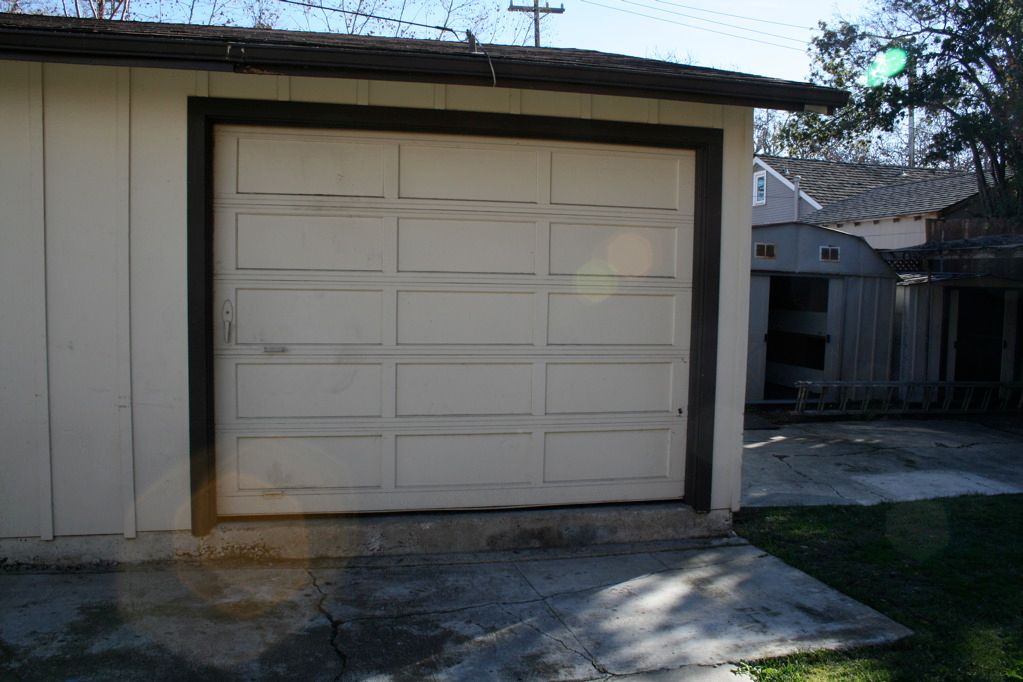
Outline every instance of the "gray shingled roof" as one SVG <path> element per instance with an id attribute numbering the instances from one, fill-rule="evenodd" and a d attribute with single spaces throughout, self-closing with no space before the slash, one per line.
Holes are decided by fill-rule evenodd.
<path id="1" fill-rule="evenodd" d="M 834 202 L 843 200 L 874 188 L 962 174 L 960 172 L 935 169 L 910 168 L 906 167 L 836 162 L 761 155 L 759 157 L 776 171 L 789 179 L 796 175 L 800 175 L 800 188 L 825 208 Z"/>
<path id="2" fill-rule="evenodd" d="M 844 200 L 829 204 L 803 218 L 807 222 L 818 224 L 833 224 L 861 220 L 923 214 L 939 211 L 969 198 L 978 193 L 976 177 L 970 173 L 959 174 L 914 182 L 907 182 L 868 190 Z"/>

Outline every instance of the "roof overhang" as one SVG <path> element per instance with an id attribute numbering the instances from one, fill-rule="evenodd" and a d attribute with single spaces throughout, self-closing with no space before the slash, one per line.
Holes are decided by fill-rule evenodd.
<path id="1" fill-rule="evenodd" d="M 104 21 L 22 15 L 0 14 L 0 59 L 294 75 L 416 81 L 551 90 L 725 104 L 796 111 L 832 112 L 847 102 L 848 92 L 809 84 L 586 51 L 485 45 L 486 52 L 470 50 L 466 44 L 419 40 L 391 39 L 221 27 Z"/>
<path id="2" fill-rule="evenodd" d="M 823 226 L 838 226 L 851 224 L 856 225 L 867 223 L 879 223 L 887 221 L 899 222 L 904 221 L 931 220 L 940 216 L 940 213 L 935 211 L 919 211 L 900 214 L 868 214 L 856 216 L 839 218 L 827 217 L 823 222 L 814 223 Z"/>

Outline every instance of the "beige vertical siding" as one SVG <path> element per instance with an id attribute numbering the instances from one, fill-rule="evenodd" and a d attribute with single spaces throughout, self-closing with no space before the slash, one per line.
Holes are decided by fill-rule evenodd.
<path id="1" fill-rule="evenodd" d="M 745 108 L 537 91 L 143 69 L 0 62 L 0 201 L 4 206 L 0 275 L 0 341 L 4 350 L 0 375 L 0 434 L 6 446 L 0 451 L 0 537 L 90 534 L 119 534 L 189 528 L 186 261 L 186 108 L 189 95 L 459 109 L 725 128 L 721 312 L 713 507 L 728 508 L 737 505 L 742 394 L 746 343 L 750 207 L 748 202 L 751 112 Z"/>
<path id="2" fill-rule="evenodd" d="M 0 69 L 0 120 L 3 124 L 0 140 L 0 267 L 0 415 L 0 537 L 52 536 L 52 515 L 50 487 L 48 400 L 46 356 L 46 263 L 43 195 L 42 70 L 39 64 L 19 63 Z"/>
<path id="3" fill-rule="evenodd" d="M 119 409 L 119 363 L 130 359 L 118 357 L 118 281 L 128 273 L 117 272 L 118 239 L 128 215 L 128 187 L 121 181 L 127 161 L 119 137 L 120 114 L 119 87 L 123 86 L 120 69 L 59 65 L 44 66 L 45 199 L 47 250 L 48 356 L 50 384 L 50 410 L 55 532 L 58 536 L 122 532 L 121 441 Z"/>
<path id="4" fill-rule="evenodd" d="M 712 502 L 713 509 L 738 509 L 741 497 L 741 453 L 749 311 L 751 216 L 751 203 L 749 199 L 749 161 L 752 157 L 752 110 L 744 107 L 723 107 L 722 126 L 724 130 L 723 191 L 718 349 Z"/>
<path id="5" fill-rule="evenodd" d="M 187 96 L 197 87 L 194 73 L 164 70 L 132 70 L 131 149 L 131 204 L 132 390 L 134 398 L 135 466 L 138 529 L 155 530 L 187 527 L 189 514 L 187 343 L 186 223 L 185 188 Z"/>

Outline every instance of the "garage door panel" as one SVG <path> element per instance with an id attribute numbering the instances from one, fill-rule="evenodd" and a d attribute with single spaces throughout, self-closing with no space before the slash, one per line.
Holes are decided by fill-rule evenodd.
<path id="1" fill-rule="evenodd" d="M 443 415 L 519 415 L 532 413 L 532 364 L 399 364 L 397 368 L 396 391 L 397 415 L 402 416 Z"/>
<path id="2" fill-rule="evenodd" d="M 551 363 L 547 365 L 546 406 L 548 414 L 667 412 L 671 410 L 672 363 Z"/>
<path id="3" fill-rule="evenodd" d="M 380 344 L 382 339 L 382 291 L 319 289 L 301 289 L 241 288 L 235 292 L 235 316 L 237 327 L 237 344 Z"/>
<path id="4" fill-rule="evenodd" d="M 617 153 L 589 153 L 553 152 L 551 164 L 551 204 L 560 204 L 631 208 L 679 210 L 680 206 L 680 167 L 678 158 Z"/>
<path id="5" fill-rule="evenodd" d="M 259 214 L 239 213 L 237 217 L 236 239 L 237 251 L 236 267 L 240 270 L 312 270 L 335 271 L 381 271 L 383 267 L 384 237 L 384 220 L 380 217 L 293 215 L 281 214 Z"/>
<path id="6" fill-rule="evenodd" d="M 214 367 L 219 513 L 228 516 L 546 505 L 679 498 L 683 487 L 693 235 L 693 156 L 690 152 L 570 143 L 390 133 L 218 126 L 215 136 L 214 275 Z"/>
<path id="7" fill-rule="evenodd" d="M 672 278 L 676 276 L 677 266 L 676 240 L 678 227 L 647 227 L 624 225 L 604 225 L 588 223 L 552 223 L 550 229 L 550 274 L 565 274 L 572 275 L 596 271 L 605 272 L 612 276 Z"/>
<path id="8" fill-rule="evenodd" d="M 502 344 L 515 345 L 532 344 L 534 295 L 530 293 L 399 291 L 397 306 L 397 338 L 399 344 Z"/>
<path id="9" fill-rule="evenodd" d="M 383 197 L 385 185 L 384 173 L 387 145 L 316 140 L 240 138 L 237 142 L 237 193 L 257 194 L 316 195 L 362 197 Z"/>
<path id="10" fill-rule="evenodd" d="M 502 434 L 468 434 L 402 435 L 396 436 L 396 487 L 491 485 L 529 484 L 534 452 L 532 434 L 506 433 Z"/>
<path id="11" fill-rule="evenodd" d="M 235 440 L 237 451 L 237 490 L 263 490 L 337 488 L 380 488 L 382 481 L 381 463 L 383 439 L 379 436 L 278 436 L 274 437 L 242 437 Z"/>
<path id="12" fill-rule="evenodd" d="M 545 486 L 523 485 L 496 485 L 484 488 L 462 486 L 445 488 L 439 487 L 402 488 L 399 495 L 373 490 L 348 490 L 344 492 L 345 512 L 440 510 L 522 507 L 672 499 L 679 498 L 680 479 L 637 479 L 624 483 L 617 481 L 589 481 Z M 224 495 L 218 506 L 218 513 L 224 516 L 244 515 L 248 516 L 329 513 L 337 513 L 339 493 L 330 489 L 320 492 L 310 491 L 290 491 L 286 494 L 260 495 L 254 491 Z"/>
<path id="13" fill-rule="evenodd" d="M 401 218 L 399 222 L 398 251 L 398 270 L 404 272 L 441 272 L 464 273 L 534 274 L 537 222 L 445 218 L 441 219 Z"/>
<path id="14" fill-rule="evenodd" d="M 544 477 L 545 482 L 562 482 L 596 480 L 617 480 L 668 477 L 671 442 L 671 432 L 667 429 L 650 430 L 547 433 L 545 441 Z"/>
<path id="15" fill-rule="evenodd" d="M 289 363 L 261 364 L 239 363 L 236 368 L 237 386 L 237 418 L 303 418 L 381 416 L 381 365 Z"/>
<path id="16" fill-rule="evenodd" d="M 484 146 L 443 146 L 402 144 L 399 153 L 399 197 L 406 198 L 450 200 L 490 201 L 534 204 L 538 202 L 538 152 L 533 150 L 514 150 Z"/>
<path id="17" fill-rule="evenodd" d="M 662 345 L 669 346 L 674 343 L 675 295 L 643 295 L 609 294 L 597 290 L 592 293 L 569 294 L 559 293 L 550 294 L 548 306 L 548 343 L 556 345 Z"/>

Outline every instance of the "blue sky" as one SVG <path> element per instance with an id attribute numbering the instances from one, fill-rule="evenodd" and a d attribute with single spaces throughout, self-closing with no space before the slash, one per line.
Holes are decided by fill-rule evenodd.
<path id="1" fill-rule="evenodd" d="M 805 52 L 806 43 L 819 20 L 832 21 L 837 14 L 852 20 L 866 12 L 867 4 L 862 0 L 637 0 L 558 0 L 550 2 L 554 6 L 565 5 L 565 14 L 551 16 L 543 29 L 542 39 L 545 46 L 585 48 L 654 58 L 674 55 L 678 60 L 695 64 L 793 80 L 805 80 L 809 72 L 809 59 Z M 699 10 L 706 10 L 804 27 L 804 29 L 731 17 Z M 516 4 L 529 4 L 529 0 L 517 0 Z"/>
<path id="2" fill-rule="evenodd" d="M 810 61 L 805 49 L 820 20 L 834 22 L 838 16 L 853 20 L 865 14 L 872 0 L 541 0 L 541 4 L 564 5 L 565 13 L 547 15 L 542 28 L 543 46 L 580 48 L 663 59 L 792 80 L 807 80 Z M 441 23 L 460 31 L 472 25 L 472 16 L 489 17 L 488 28 L 477 26 L 485 42 L 513 43 L 515 30 L 528 27 L 528 43 L 532 44 L 531 17 L 522 13 L 507 13 L 507 0 L 452 0 L 458 9 L 455 15 L 445 17 L 446 0 L 367 0 L 360 11 L 436 26 Z M 322 0 L 255 0 L 281 12 L 278 28 L 309 30 L 344 30 L 345 17 L 358 22 L 350 15 L 298 9 L 295 5 L 316 6 Z M 406 29 L 420 36 L 453 38 L 421 27 Z M 334 1 L 325 5 L 357 7 L 356 0 Z M 512 0 L 517 6 L 531 5 L 533 0 Z M 392 24 L 380 34 L 393 35 L 397 28 Z M 499 27 L 493 36 L 495 19 Z"/>

